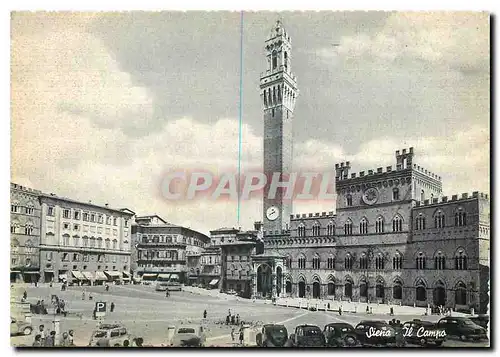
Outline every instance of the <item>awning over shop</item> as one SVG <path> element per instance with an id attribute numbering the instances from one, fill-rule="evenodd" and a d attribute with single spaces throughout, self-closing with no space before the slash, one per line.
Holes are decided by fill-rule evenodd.
<path id="1" fill-rule="evenodd" d="M 157 278 L 158 280 L 162 279 L 160 280 L 169 280 L 171 275 L 169 274 L 159 274 Z"/>
<path id="2" fill-rule="evenodd" d="M 23 274 L 39 274 L 39 272 L 35 271 L 24 271 Z"/>
<path id="3" fill-rule="evenodd" d="M 113 278 L 121 277 L 121 272 L 115 271 L 105 271 L 105 273 L 109 276 Z"/>
<path id="4" fill-rule="evenodd" d="M 121 279 L 126 280 L 130 280 L 130 274 L 127 272 L 122 272 L 123 278 Z"/>
<path id="5" fill-rule="evenodd" d="M 88 272 L 82 272 L 82 273 L 87 280 L 92 280 L 94 279 L 92 273 Z"/>
<path id="6" fill-rule="evenodd" d="M 95 278 L 95 280 L 108 280 L 108 279 L 104 273 L 105 272 L 100 271 L 96 271 Z"/>
<path id="7" fill-rule="evenodd" d="M 130 273 L 124 271 L 124 272 L 121 273 L 125 276 L 126 276 L 130 277 Z"/>
<path id="8" fill-rule="evenodd" d="M 217 285 L 219 281 L 219 279 L 214 279 L 208 284 L 211 285 Z"/>
<path id="9" fill-rule="evenodd" d="M 154 279 L 156 278 L 158 274 L 150 274 L 146 273 L 142 275 L 142 278 L 145 279 Z"/>
<path id="10" fill-rule="evenodd" d="M 76 279 L 81 280 L 86 280 L 85 276 L 79 271 L 72 271 L 72 274 Z"/>

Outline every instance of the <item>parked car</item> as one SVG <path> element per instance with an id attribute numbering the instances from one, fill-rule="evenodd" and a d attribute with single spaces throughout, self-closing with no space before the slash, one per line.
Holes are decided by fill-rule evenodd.
<path id="1" fill-rule="evenodd" d="M 470 318 L 464 317 L 453 317 L 449 316 L 443 318 L 438 321 L 438 327 L 445 329 L 447 336 L 452 336 L 460 338 L 460 340 L 464 341 L 469 340 L 476 340 L 487 339 L 487 330 L 484 328 L 474 323 Z"/>
<path id="2" fill-rule="evenodd" d="M 132 341 L 133 337 L 129 334 L 126 328 L 121 324 L 101 324 L 92 334 L 90 339 L 89 346 L 101 346 L 100 341 L 107 341 L 106 345 L 113 347 L 118 347 L 123 346 L 123 343 L 125 340 Z"/>
<path id="3" fill-rule="evenodd" d="M 446 337 L 446 331 L 442 328 L 437 327 L 435 323 L 427 321 L 423 321 L 416 319 L 403 323 L 403 329 L 404 335 L 406 342 L 419 345 L 426 346 L 432 345 L 439 346 L 445 341 Z"/>
<path id="4" fill-rule="evenodd" d="M 167 283 L 165 282 L 160 282 L 156 284 L 155 291 L 166 291 L 167 289 Z"/>
<path id="5" fill-rule="evenodd" d="M 288 340 L 288 333 L 286 327 L 283 325 L 267 324 L 262 327 L 262 331 L 257 334 L 256 339 L 257 346 L 262 347 L 285 347 Z"/>
<path id="6" fill-rule="evenodd" d="M 11 318 L 10 333 L 11 337 L 13 335 L 18 335 L 20 334 L 25 335 L 29 335 L 32 333 L 33 329 L 32 325 L 29 323 L 24 321 L 20 321 L 12 317 Z"/>
<path id="7" fill-rule="evenodd" d="M 479 314 L 481 315 L 478 315 L 470 317 L 470 320 L 474 322 L 476 324 L 486 329 L 488 329 L 488 326 L 490 319 L 489 315 L 483 314 Z"/>
<path id="8" fill-rule="evenodd" d="M 325 337 L 323 333 L 319 327 L 315 325 L 300 325 L 295 328 L 295 333 L 291 334 L 287 346 L 294 347 L 325 347 L 326 345 Z"/>
<path id="9" fill-rule="evenodd" d="M 183 325 L 175 329 L 170 345 L 174 347 L 203 347 L 206 341 L 205 332 L 203 326 L 199 325 Z"/>
<path id="10" fill-rule="evenodd" d="M 404 346 L 404 337 L 402 329 L 399 327 L 389 325 L 386 321 L 374 320 L 365 320 L 356 325 L 355 330 L 358 341 L 365 346 L 376 346 L 378 345 L 394 347 Z"/>
<path id="11" fill-rule="evenodd" d="M 355 330 L 353 326 L 347 323 L 331 323 L 324 326 L 323 332 L 326 341 L 326 345 L 330 347 L 350 347 L 358 345 L 358 341 Z"/>

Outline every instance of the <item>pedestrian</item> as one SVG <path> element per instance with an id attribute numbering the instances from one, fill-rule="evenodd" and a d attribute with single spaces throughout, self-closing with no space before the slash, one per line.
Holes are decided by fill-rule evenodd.
<path id="1" fill-rule="evenodd" d="M 112 302 L 110 306 L 110 312 L 114 312 L 115 306 L 114 302 Z"/>
<path id="2" fill-rule="evenodd" d="M 230 321 L 230 315 L 227 315 L 226 318 L 226 325 L 229 325 Z"/>
<path id="3" fill-rule="evenodd" d="M 235 325 L 235 317 L 233 314 L 231 317 L 231 324 L 234 325 Z"/>
<path id="4" fill-rule="evenodd" d="M 238 313 L 236 316 L 236 325 L 239 325 L 240 319 L 240 317 Z"/>
<path id="5" fill-rule="evenodd" d="M 44 325 L 40 325 L 39 328 L 39 333 L 41 337 L 41 344 L 43 345 L 45 344 L 45 340 L 47 336 L 47 334 L 44 328 Z"/>
<path id="6" fill-rule="evenodd" d="M 327 303 L 327 309 L 330 310 L 330 303 Z"/>
<path id="7" fill-rule="evenodd" d="M 108 291 L 109 291 L 109 285 L 110 284 L 106 283 L 105 290 Z"/>
<path id="8" fill-rule="evenodd" d="M 94 308 L 93 313 L 93 319 L 96 320 L 97 319 L 96 314 L 96 308 Z"/>
<path id="9" fill-rule="evenodd" d="M 85 300 L 85 289 L 83 289 L 82 294 L 82 300 Z"/>
<path id="10" fill-rule="evenodd" d="M 231 311 L 232 310 L 228 309 L 228 315 L 231 316 Z"/>
<path id="11" fill-rule="evenodd" d="M 367 315 L 369 312 L 369 307 L 367 304 L 366 311 Z"/>
<path id="12" fill-rule="evenodd" d="M 26 289 L 23 294 L 23 299 L 26 300 L 27 298 L 27 294 Z"/>
<path id="13" fill-rule="evenodd" d="M 203 318 L 206 319 L 207 317 L 207 310 L 205 309 L 203 313 Z"/>
<path id="14" fill-rule="evenodd" d="M 69 330 L 68 334 L 69 346 L 74 346 L 74 332 L 73 330 Z"/>
<path id="15" fill-rule="evenodd" d="M 44 346 L 47 347 L 55 347 L 55 331 L 51 331 L 49 335 L 45 340 L 45 342 Z"/>
<path id="16" fill-rule="evenodd" d="M 169 296 L 168 291 L 168 289 L 165 294 L 165 297 L 168 297 Z"/>
<path id="17" fill-rule="evenodd" d="M 235 328 L 233 327 L 231 331 L 231 338 L 234 343 L 235 340 Z"/>
<path id="18" fill-rule="evenodd" d="M 93 297 L 91 292 L 89 292 L 89 300 L 93 300 Z"/>
<path id="19" fill-rule="evenodd" d="M 240 330 L 239 339 L 240 345 L 243 345 L 244 337 L 244 331 L 242 327 Z"/>
<path id="20" fill-rule="evenodd" d="M 34 283 L 36 288 L 38 286 L 38 282 L 36 281 Z"/>
<path id="21" fill-rule="evenodd" d="M 35 337 L 35 339 L 32 345 L 34 347 L 41 347 L 42 345 L 41 339 L 41 335 L 39 334 L 38 333 Z"/>
<path id="22" fill-rule="evenodd" d="M 394 309 L 391 305 L 390 310 L 390 316 L 394 316 Z"/>
<path id="23" fill-rule="evenodd" d="M 65 332 L 62 335 L 62 337 L 59 345 L 62 347 L 68 347 L 70 346 L 68 334 L 69 333 Z"/>
<path id="24" fill-rule="evenodd" d="M 342 309 L 339 305 L 338 312 L 341 317 L 342 313 Z"/>

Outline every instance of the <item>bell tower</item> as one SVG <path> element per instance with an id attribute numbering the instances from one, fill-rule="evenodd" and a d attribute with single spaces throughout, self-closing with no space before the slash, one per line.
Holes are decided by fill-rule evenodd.
<path id="1" fill-rule="evenodd" d="M 288 229 L 292 212 L 292 199 L 286 199 L 286 192 L 282 189 L 278 189 L 274 198 L 269 197 L 269 190 L 275 191 L 270 186 L 271 178 L 279 174 L 280 181 L 288 182 L 288 175 L 292 173 L 293 147 L 293 138 L 292 125 L 293 113 L 298 92 L 296 78 L 292 73 L 291 38 L 282 25 L 281 21 L 277 21 L 265 43 L 265 52 L 267 64 L 267 70 L 261 74 L 260 83 L 260 93 L 263 106 L 264 126 L 264 173 L 269 180 L 264 190 L 263 211 L 263 231 L 272 231 Z"/>

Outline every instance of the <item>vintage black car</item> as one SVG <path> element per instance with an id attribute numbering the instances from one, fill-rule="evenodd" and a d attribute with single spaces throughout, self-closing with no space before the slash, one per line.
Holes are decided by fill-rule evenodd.
<path id="1" fill-rule="evenodd" d="M 486 329 L 488 328 L 489 321 L 490 319 L 489 315 L 483 314 L 479 314 L 481 315 L 478 315 L 470 317 L 470 320 L 474 322 L 476 324 Z"/>
<path id="2" fill-rule="evenodd" d="M 460 338 L 461 341 L 487 339 L 487 330 L 484 328 L 476 324 L 470 319 L 466 317 L 455 317 L 449 316 L 443 318 L 439 320 L 437 326 L 445 329 L 447 336 L 452 336 Z"/>
<path id="3" fill-rule="evenodd" d="M 262 347 L 285 347 L 288 340 L 288 333 L 286 327 L 283 325 L 267 324 L 262 327 L 262 331 L 257 334 L 256 339 L 257 346 Z"/>
<path id="4" fill-rule="evenodd" d="M 405 322 L 403 325 L 403 332 L 406 343 L 417 344 L 423 346 L 431 346 L 429 345 L 440 346 L 445 341 L 446 337 L 446 331 L 442 328 L 437 327 L 435 323 L 432 322 L 415 319 L 414 320 Z"/>
<path id="5" fill-rule="evenodd" d="M 294 347 L 325 347 L 326 343 L 324 335 L 322 331 L 318 326 L 312 325 L 300 325 L 295 328 L 295 333 L 291 334 L 287 346 Z"/>
<path id="6" fill-rule="evenodd" d="M 374 320 L 367 320 L 365 321 L 361 321 L 355 328 L 356 335 L 359 342 L 364 346 L 384 346 L 397 347 L 404 346 L 405 343 L 402 328 L 389 325 L 386 321 Z"/>
<path id="7" fill-rule="evenodd" d="M 352 347 L 358 345 L 358 341 L 355 330 L 353 326 L 347 323 L 332 323 L 325 325 L 323 332 L 328 347 Z"/>

